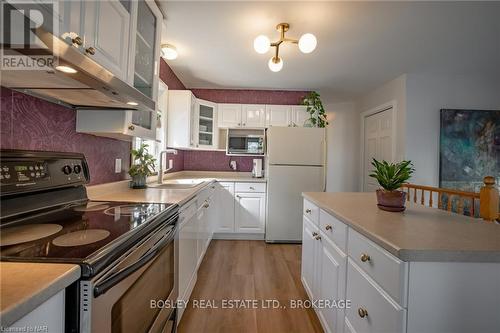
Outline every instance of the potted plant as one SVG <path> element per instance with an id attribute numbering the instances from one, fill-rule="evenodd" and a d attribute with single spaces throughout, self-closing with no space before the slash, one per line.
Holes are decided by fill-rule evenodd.
<path id="1" fill-rule="evenodd" d="M 153 175 L 155 168 L 155 163 L 156 159 L 152 156 L 154 155 L 149 154 L 147 149 L 148 145 L 146 144 L 142 144 L 137 150 L 132 149 L 131 153 L 132 157 L 132 165 L 128 172 L 132 179 L 131 183 L 131 187 L 135 189 L 146 188 L 146 183 L 147 177 Z"/>
<path id="2" fill-rule="evenodd" d="M 405 210 L 405 205 L 406 193 L 402 191 L 398 190 L 402 185 L 410 179 L 414 171 L 413 166 L 411 161 L 403 161 L 396 163 L 389 163 L 386 161 L 380 161 L 373 159 L 372 164 L 374 168 L 369 176 L 375 178 L 382 188 L 376 191 L 378 206 L 381 210 L 401 212 Z"/>
<path id="3" fill-rule="evenodd" d="M 327 119 L 326 112 L 321 101 L 320 96 L 317 92 L 313 91 L 306 95 L 302 100 L 301 104 L 307 107 L 307 112 L 311 115 L 304 125 L 310 127 L 317 127 L 324 128 L 328 123 Z"/>

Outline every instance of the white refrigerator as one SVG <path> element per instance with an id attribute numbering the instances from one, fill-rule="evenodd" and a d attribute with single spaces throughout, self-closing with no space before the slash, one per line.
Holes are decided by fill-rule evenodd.
<path id="1" fill-rule="evenodd" d="M 284 127 L 270 127 L 267 131 L 267 156 L 266 167 L 268 182 L 266 227 L 265 236 L 266 242 L 289 243 L 300 243 L 302 239 L 302 211 L 303 203 L 302 192 L 321 192 L 325 190 L 326 174 L 326 136 L 325 129 L 319 128 Z"/>

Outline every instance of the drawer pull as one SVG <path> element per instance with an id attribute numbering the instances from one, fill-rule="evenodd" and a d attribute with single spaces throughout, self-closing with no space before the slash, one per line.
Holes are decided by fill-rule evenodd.
<path id="1" fill-rule="evenodd" d="M 362 262 L 366 262 L 371 260 L 369 259 L 371 259 L 369 255 L 365 253 L 363 253 L 360 258 Z"/>
<path id="2" fill-rule="evenodd" d="M 312 236 L 314 237 L 318 236 L 318 233 L 316 232 L 312 232 Z"/>
<path id="3" fill-rule="evenodd" d="M 330 225 L 326 225 L 325 228 L 327 230 L 332 230 L 332 226 Z"/>
<path id="4" fill-rule="evenodd" d="M 315 240 L 321 240 L 321 236 L 319 235 L 318 234 L 315 238 Z"/>
<path id="5" fill-rule="evenodd" d="M 305 213 L 306 212 L 307 213 L 311 213 L 312 212 L 311 209 L 306 209 Z"/>
<path id="6" fill-rule="evenodd" d="M 366 309 L 362 308 L 358 308 L 358 315 L 362 318 L 367 317 L 368 315 L 368 311 Z"/>
<path id="7" fill-rule="evenodd" d="M 255 188 L 251 186 L 251 187 L 248 188 L 251 190 L 255 190 Z"/>

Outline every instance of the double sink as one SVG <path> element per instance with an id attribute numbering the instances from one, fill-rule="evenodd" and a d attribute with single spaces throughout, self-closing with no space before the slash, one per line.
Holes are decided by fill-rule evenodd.
<path id="1" fill-rule="evenodd" d="M 153 184 L 148 184 L 148 188 L 165 189 L 188 189 L 193 188 L 205 183 L 210 180 L 204 179 L 170 179 L 172 180 L 167 180 L 162 184 L 155 183 Z"/>

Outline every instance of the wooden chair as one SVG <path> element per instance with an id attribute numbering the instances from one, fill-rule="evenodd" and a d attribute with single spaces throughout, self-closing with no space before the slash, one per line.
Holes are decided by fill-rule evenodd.
<path id="1" fill-rule="evenodd" d="M 499 207 L 499 192 L 495 185 L 495 178 L 490 176 L 484 177 L 484 184 L 479 193 L 454 190 L 413 184 L 407 183 L 402 186 L 402 190 L 407 193 L 407 201 L 412 201 L 426 206 L 438 208 L 474 217 L 480 217 L 487 221 L 492 222 L 496 220 L 500 222 Z M 437 206 L 436 203 L 436 195 L 437 197 Z"/>

